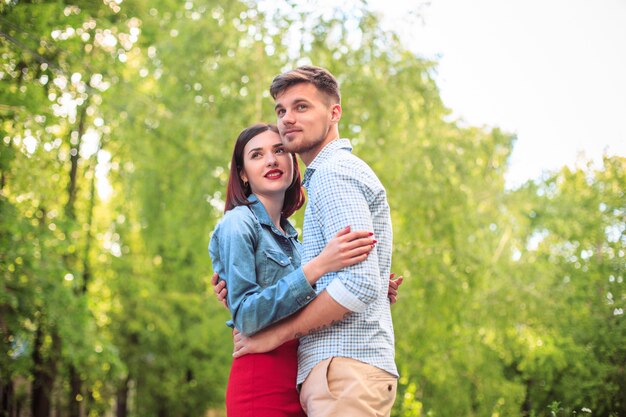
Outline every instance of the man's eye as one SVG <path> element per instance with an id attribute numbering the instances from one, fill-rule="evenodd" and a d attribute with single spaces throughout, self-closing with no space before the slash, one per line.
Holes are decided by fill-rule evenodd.
<path id="1" fill-rule="evenodd" d="M 276 113 L 279 117 L 280 116 L 284 115 L 285 111 L 284 109 L 280 109 L 276 111 Z"/>
<path id="2" fill-rule="evenodd" d="M 307 106 L 303 104 L 299 104 L 297 107 L 298 110 L 304 110 L 308 107 Z"/>
<path id="3" fill-rule="evenodd" d="M 277 154 L 281 154 L 285 153 L 285 150 L 282 148 L 277 148 L 276 151 Z"/>

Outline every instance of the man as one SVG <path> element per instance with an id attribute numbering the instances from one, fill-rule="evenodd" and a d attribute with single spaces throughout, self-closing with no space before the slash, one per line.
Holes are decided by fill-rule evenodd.
<path id="1" fill-rule="evenodd" d="M 317 282 L 317 296 L 307 307 L 291 317 L 251 337 L 236 334 L 234 358 L 252 353 L 269 351 L 287 341 L 296 338 L 300 338 L 298 384 L 301 388 L 300 399 L 305 412 L 310 416 L 389 416 L 395 399 L 398 374 L 394 359 L 394 337 L 387 290 L 391 261 L 392 231 L 388 204 L 384 188 L 372 170 L 361 160 L 352 154 L 349 140 L 340 138 L 338 126 L 342 113 L 338 83 L 326 69 L 310 66 L 304 66 L 277 76 L 269 89 L 274 101 L 281 139 L 287 151 L 298 153 L 307 166 L 303 183 L 307 190 L 309 200 L 305 212 L 303 229 L 304 241 L 303 263 L 315 257 L 341 228 L 349 224 L 353 230 L 373 230 L 378 244 L 365 261 L 335 273 L 327 274 Z"/>

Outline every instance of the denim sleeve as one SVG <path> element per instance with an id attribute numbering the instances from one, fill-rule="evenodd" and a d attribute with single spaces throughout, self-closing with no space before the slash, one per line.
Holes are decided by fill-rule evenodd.
<path id="1" fill-rule="evenodd" d="M 258 226 L 253 218 L 248 216 L 226 216 L 216 229 L 210 243 L 209 249 L 213 263 L 213 268 L 226 283 L 228 293 L 227 298 L 235 328 L 247 335 L 253 334 L 301 309 L 315 297 L 315 292 L 305 277 L 301 267 L 291 272 L 272 285 L 264 288 L 258 284 L 255 267 L 255 249 L 259 235 L 256 229 Z"/>
<path id="2" fill-rule="evenodd" d="M 369 190 L 366 185 L 361 183 L 354 173 L 343 172 L 339 169 L 324 169 L 316 172 L 315 194 L 310 196 L 308 204 L 314 204 L 314 212 L 317 217 L 316 221 L 322 226 L 325 242 L 330 241 L 340 229 L 350 224 L 352 231 L 361 230 L 374 230 L 372 217 L 366 194 Z M 382 284 L 375 248 L 370 255 L 362 262 L 338 271 L 333 279 L 326 288 L 329 295 L 342 306 L 354 312 L 363 312 L 380 294 Z"/>

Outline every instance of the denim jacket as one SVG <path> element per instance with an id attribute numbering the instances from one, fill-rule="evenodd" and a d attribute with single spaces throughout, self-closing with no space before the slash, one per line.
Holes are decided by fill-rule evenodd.
<path id="1" fill-rule="evenodd" d="M 283 220 L 281 225 L 285 234 L 275 227 L 262 203 L 253 193 L 248 200 L 254 203 L 249 206 L 238 206 L 227 212 L 215 228 L 209 244 L 209 250 L 214 270 L 227 285 L 227 298 L 232 318 L 227 324 L 248 335 L 255 333 L 272 324 L 298 311 L 315 297 L 315 291 L 306 279 L 301 267 L 301 245 L 297 238 L 297 232 L 287 220 Z"/>

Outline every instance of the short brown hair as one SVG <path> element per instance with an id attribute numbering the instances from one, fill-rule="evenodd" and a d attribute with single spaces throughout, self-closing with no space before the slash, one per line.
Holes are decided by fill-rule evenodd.
<path id="1" fill-rule="evenodd" d="M 246 205 L 251 205 L 247 198 L 251 193 L 249 185 L 244 183 L 239 174 L 243 168 L 243 154 L 245 145 L 256 136 L 266 131 L 271 131 L 278 134 L 278 130 L 276 126 L 271 124 L 256 124 L 243 130 L 237 138 L 234 148 L 230 166 L 230 173 L 228 181 L 225 205 L 225 213 L 237 206 Z M 285 193 L 285 197 L 281 213 L 283 218 L 288 218 L 304 204 L 305 200 L 304 194 L 301 183 L 301 178 L 297 160 L 295 154 L 291 154 L 294 166 L 293 181 Z"/>
<path id="2" fill-rule="evenodd" d="M 341 100 L 338 82 L 332 74 L 327 70 L 323 68 L 314 66 L 302 66 L 293 70 L 286 72 L 275 77 L 270 87 L 270 93 L 273 99 L 292 86 L 301 83 L 312 83 L 317 89 L 335 100 L 340 104 Z"/>

